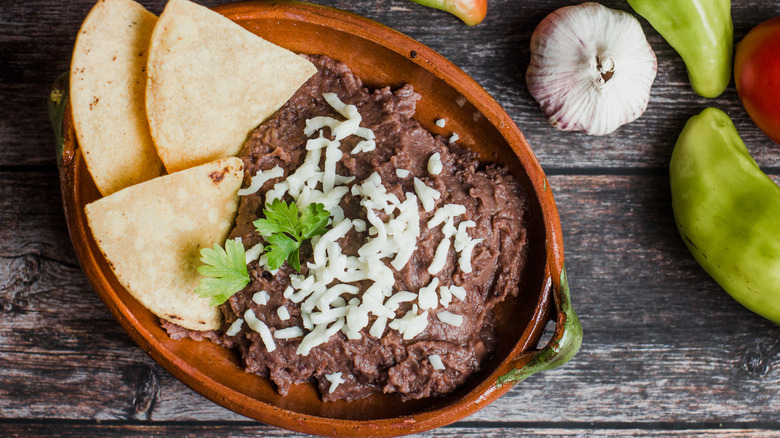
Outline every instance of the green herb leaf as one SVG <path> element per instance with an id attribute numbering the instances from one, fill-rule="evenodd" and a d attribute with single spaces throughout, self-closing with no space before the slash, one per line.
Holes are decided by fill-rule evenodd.
<path id="1" fill-rule="evenodd" d="M 300 221 L 303 225 L 301 232 L 303 239 L 309 239 L 317 235 L 323 234 L 330 216 L 329 212 L 325 210 L 323 204 L 318 203 L 316 204 L 309 204 L 302 214 Z"/>
<path id="2" fill-rule="evenodd" d="M 300 272 L 300 247 L 303 242 L 313 237 L 324 233 L 330 214 L 324 209 L 324 205 L 320 203 L 308 205 L 301 213 L 295 202 L 288 204 L 283 201 L 276 199 L 264 209 L 264 217 L 253 222 L 259 234 L 265 237 L 269 244 L 266 248 L 269 269 L 278 269 L 286 260 L 296 271 Z"/>
<path id="3" fill-rule="evenodd" d="M 300 272 L 301 265 L 300 262 L 299 247 L 295 248 L 287 257 L 287 262 L 298 272 Z"/>
<path id="4" fill-rule="evenodd" d="M 299 243 L 288 235 L 281 233 L 270 235 L 267 239 L 270 245 L 266 247 L 269 268 L 274 269 L 279 268 L 289 255 L 299 247 Z"/>
<path id="5" fill-rule="evenodd" d="M 266 220 L 260 219 L 254 223 L 257 228 L 259 222 L 264 223 L 269 230 L 274 230 L 273 233 L 284 232 L 292 235 L 296 235 L 296 226 L 298 223 L 298 209 L 297 204 L 293 203 L 289 204 L 278 199 L 275 199 L 272 204 L 266 206 L 264 213 Z M 258 228 L 262 235 L 267 236 L 271 234 L 266 234 Z"/>
<path id="6" fill-rule="evenodd" d="M 267 237 L 277 233 L 283 233 L 285 230 L 278 222 L 267 219 L 259 219 L 253 222 L 256 229 L 260 235 Z"/>
<path id="7" fill-rule="evenodd" d="M 250 279 L 246 265 L 246 257 L 243 245 L 239 241 L 229 239 L 225 243 L 224 248 L 216 244 L 211 248 L 201 248 L 201 261 L 205 264 L 198 268 L 198 273 L 203 276 L 195 290 L 198 295 L 205 298 L 211 298 L 210 305 L 215 306 L 220 305 L 229 299 L 232 295 L 241 290 L 249 283 Z"/>

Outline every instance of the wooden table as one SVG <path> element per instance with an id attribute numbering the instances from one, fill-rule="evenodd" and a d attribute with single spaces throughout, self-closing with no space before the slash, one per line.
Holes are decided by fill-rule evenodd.
<path id="1" fill-rule="evenodd" d="M 584 342 L 578 355 L 563 368 L 531 377 L 496 402 L 463 421 L 422 436 L 771 436 L 780 436 L 780 328 L 737 305 L 696 263 L 677 234 L 671 210 L 667 167 L 675 140 L 686 120 L 709 105 L 728 111 L 757 162 L 778 178 L 780 150 L 755 127 L 742 108 L 733 84 L 719 99 L 702 99 L 691 90 L 682 60 L 644 20 L 640 20 L 658 59 L 658 74 L 647 111 L 640 119 L 603 138 L 560 132 L 548 125 L 526 88 L 524 76 L 529 60 L 529 38 L 536 24 L 557 7 L 572 3 L 560 0 L 491 0 L 487 20 L 471 29 L 449 15 L 402 0 L 320 0 L 327 4 L 361 14 L 397 29 L 441 53 L 472 76 L 505 107 L 532 145 L 553 186 L 563 226 L 567 265 L 574 305 L 584 326 Z M 74 38 L 93 1 L 32 0 L 5 2 L 0 7 L 0 348 L 0 436 L 52 435 L 101 436 L 294 436 L 288 432 L 254 422 L 218 406 L 185 387 L 145 355 L 120 328 L 87 283 L 72 249 L 63 217 L 52 135 L 45 109 L 48 86 L 68 65 Z M 733 17 L 737 41 L 758 22 L 780 14 L 778 2 L 733 0 Z M 155 13 L 162 11 L 164 0 L 142 0 Z M 607 0 L 605 6 L 629 10 L 622 0 Z M 214 6 L 219 0 L 201 2 Z"/>

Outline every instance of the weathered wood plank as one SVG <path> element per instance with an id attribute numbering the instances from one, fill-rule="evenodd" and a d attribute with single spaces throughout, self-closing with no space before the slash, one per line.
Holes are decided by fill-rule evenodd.
<path id="1" fill-rule="evenodd" d="M 467 421 L 620 423 L 643 422 L 774 422 L 780 407 L 780 329 L 739 306 L 697 267 L 677 235 L 670 212 L 667 178 L 663 175 L 569 176 L 550 177 L 561 214 L 573 300 L 585 328 L 585 341 L 579 355 L 566 367 L 530 378 Z M 200 397 L 169 375 L 133 345 L 93 292 L 73 259 L 63 220 L 54 175 L 0 173 L 0 229 L 3 233 L 0 262 L 0 364 L 0 418 L 183 421 L 236 421 L 242 418 Z"/>
<path id="2" fill-rule="evenodd" d="M 3 181 L 0 193 L 3 198 L 0 202 L 0 232 L 4 236 L 0 241 L 0 257 L 7 259 L 29 256 L 34 256 L 44 260 L 50 260 L 71 266 L 77 266 L 78 264 L 67 233 L 67 228 L 62 210 L 58 175 L 55 169 L 50 171 L 36 172 L 3 173 L 0 177 Z M 7 276 L 0 281 L 12 281 Z"/>
<path id="3" fill-rule="evenodd" d="M 765 166 L 775 166 L 777 147 L 754 126 L 740 105 L 733 85 L 718 99 L 704 99 L 694 94 L 689 85 L 684 65 L 678 56 L 644 20 L 645 31 L 659 59 L 659 71 L 647 113 L 637 121 L 606 137 L 590 137 L 580 134 L 559 132 L 547 124 L 525 86 L 524 74 L 528 64 L 530 35 L 538 22 L 549 12 L 570 2 L 559 0 L 538 0 L 518 2 L 511 0 L 491 0 L 489 14 L 483 24 L 469 29 L 447 14 L 403 0 L 356 2 L 349 0 L 318 0 L 317 3 L 327 4 L 372 18 L 417 39 L 442 54 L 471 75 L 502 104 L 528 138 L 543 165 L 554 168 L 661 168 L 666 167 L 676 136 L 687 118 L 710 105 L 729 111 L 758 162 Z M 54 165 L 51 133 L 45 111 L 46 92 L 52 81 L 68 67 L 72 46 L 79 26 L 94 1 L 82 0 L 64 3 L 38 0 L 7 4 L 0 13 L 0 59 L 3 59 L 0 116 L 0 166 Z M 780 14 L 780 5 L 753 0 L 732 2 L 737 40 L 762 19 Z M 148 0 L 140 2 L 156 13 L 161 13 L 165 0 Z M 627 6 L 622 0 L 609 0 L 604 5 L 626 10 Z M 210 5 L 225 3 L 217 0 L 206 0 L 199 3 Z"/>
<path id="4" fill-rule="evenodd" d="M 31 422 L 3 425 L 5 435 L 11 437 L 50 437 L 73 436 L 130 437 L 212 437 L 292 437 L 305 436 L 262 425 L 207 425 L 187 424 L 161 425 L 139 424 L 124 425 L 51 423 L 39 423 Z M 421 438 L 456 437 L 484 437 L 488 438 L 529 437 L 557 437 L 562 438 L 588 436 L 615 437 L 688 437 L 692 435 L 703 438 L 734 437 L 756 437 L 777 436 L 778 430 L 747 426 L 743 428 L 725 427 L 701 429 L 688 429 L 684 427 L 656 430 L 649 430 L 626 424 L 624 428 L 591 428 L 585 425 L 569 428 L 546 428 L 529 425 L 514 427 L 489 427 L 474 422 L 470 427 L 446 427 L 411 436 Z"/>

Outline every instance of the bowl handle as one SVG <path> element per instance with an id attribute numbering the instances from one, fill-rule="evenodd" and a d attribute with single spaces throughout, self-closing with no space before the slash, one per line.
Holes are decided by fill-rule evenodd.
<path id="1" fill-rule="evenodd" d="M 65 120 L 66 110 L 69 99 L 69 91 L 68 86 L 69 72 L 64 72 L 55 80 L 51 87 L 47 104 L 49 118 L 55 134 L 55 148 L 58 167 L 61 169 L 71 163 L 73 151 L 64 151 L 65 137 L 68 131 L 65 126 Z"/>
<path id="2" fill-rule="evenodd" d="M 582 328 L 579 320 L 572 306 L 565 267 L 561 269 L 560 281 L 556 284 L 553 280 L 555 311 L 551 318 L 555 318 L 556 326 L 554 335 L 543 349 L 527 353 L 514 360 L 525 364 L 511 370 L 497 379 L 496 386 L 500 387 L 506 384 L 514 384 L 524 380 L 533 374 L 538 372 L 550 370 L 562 365 L 569 361 L 578 351 L 582 341 Z M 534 356 L 528 362 L 528 355 Z"/>

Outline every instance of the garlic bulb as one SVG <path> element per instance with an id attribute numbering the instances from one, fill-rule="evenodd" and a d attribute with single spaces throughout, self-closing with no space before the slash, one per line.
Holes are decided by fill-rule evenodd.
<path id="1" fill-rule="evenodd" d="M 550 123 L 556 128 L 567 131 L 582 131 L 592 135 L 605 135 L 641 116 L 647 107 L 651 87 L 657 73 L 657 61 L 638 21 L 628 13 L 607 8 L 597 3 L 591 2 L 561 8 L 553 12 L 540 22 L 531 38 L 531 60 L 526 75 L 527 86 L 531 94 L 539 103 Z"/>

